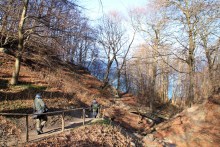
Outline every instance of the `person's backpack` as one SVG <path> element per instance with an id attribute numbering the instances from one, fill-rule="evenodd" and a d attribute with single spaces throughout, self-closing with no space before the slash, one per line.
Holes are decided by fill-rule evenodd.
<path id="1" fill-rule="evenodd" d="M 34 113 L 32 117 L 34 119 L 40 118 L 38 117 L 42 115 L 39 115 L 45 113 L 41 110 L 39 110 L 35 112 Z"/>
<path id="2" fill-rule="evenodd" d="M 45 113 L 49 111 L 47 106 L 45 104 L 44 113 Z"/>

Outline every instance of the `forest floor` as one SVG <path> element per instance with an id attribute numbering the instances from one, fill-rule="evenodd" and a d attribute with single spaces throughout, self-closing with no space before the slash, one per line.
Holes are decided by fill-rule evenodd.
<path id="1" fill-rule="evenodd" d="M 84 107 L 89 107 L 94 97 L 102 106 L 102 113 L 104 117 L 114 122 L 116 126 L 122 127 L 123 131 L 119 128 L 109 125 L 90 125 L 78 128 L 54 135 L 47 139 L 40 140 L 26 145 L 29 146 L 55 146 L 56 143 L 61 146 L 65 144 L 72 146 L 77 143 L 80 146 L 86 146 L 89 142 L 92 145 L 101 146 L 105 145 L 114 146 L 133 146 L 134 144 L 144 146 L 164 146 L 168 145 L 181 146 L 218 146 L 220 143 L 220 120 L 219 93 L 215 94 L 200 105 L 196 105 L 189 109 L 186 109 L 181 113 L 174 115 L 178 110 L 168 105 L 158 112 L 155 119 L 159 118 L 164 119 L 157 124 L 144 115 L 149 114 L 149 109 L 137 101 L 137 98 L 130 94 L 126 94 L 121 98 L 117 98 L 114 88 L 110 87 L 105 89 L 101 89 L 102 82 L 98 80 L 87 71 L 84 68 L 67 63 L 62 62 L 57 59 L 46 60 L 45 58 L 33 56 L 24 56 L 21 68 L 19 80 L 21 82 L 16 86 L 12 86 L 8 85 L 11 77 L 14 64 L 14 60 L 13 56 L 0 53 L 0 112 L 13 113 L 32 113 L 33 100 L 37 92 L 42 93 L 43 99 L 51 111 L 63 110 L 68 109 Z M 7 117 L 0 117 L 0 142 L 8 138 L 21 136 L 25 131 L 25 122 L 24 118 L 18 117 L 11 118 Z M 60 116 L 49 116 L 48 123 L 51 129 L 45 131 L 53 130 L 61 125 Z M 34 121 L 30 118 L 29 128 L 34 134 Z M 73 116 L 80 118 L 80 112 L 76 112 Z M 71 117 L 66 118 L 71 122 Z M 107 142 L 104 140 L 108 137 Z M 96 138 L 102 138 L 101 140 Z"/>

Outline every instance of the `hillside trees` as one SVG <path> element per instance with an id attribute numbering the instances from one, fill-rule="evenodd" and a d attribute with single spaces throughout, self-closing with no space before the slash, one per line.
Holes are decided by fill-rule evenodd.
<path id="1" fill-rule="evenodd" d="M 206 26 L 209 26 L 206 21 L 205 22 L 203 18 L 213 16 L 213 14 L 206 12 L 210 11 L 210 8 L 214 10 L 214 5 L 219 5 L 219 3 L 218 2 L 214 0 L 210 1 L 205 1 L 195 0 L 197 1 L 186 0 L 182 1 L 168 0 L 169 1 L 164 1 L 164 5 L 167 9 L 167 13 L 169 18 L 172 23 L 171 25 L 176 28 L 176 30 L 180 32 L 178 33 L 173 30 L 170 31 L 175 33 L 171 36 L 175 39 L 175 43 L 178 48 L 175 55 L 177 57 L 185 63 L 188 67 L 187 72 L 189 80 L 188 86 L 187 105 L 190 106 L 195 102 L 195 99 L 198 99 L 199 93 L 198 91 L 199 85 L 197 78 L 198 78 L 199 65 L 197 63 L 201 63 L 198 59 L 198 55 L 199 50 L 201 50 L 198 45 L 199 39 L 199 32 L 205 28 L 203 27 L 199 28 L 198 26 L 202 24 Z M 218 13 L 217 9 L 215 13 Z M 212 42 L 211 40 L 210 43 Z"/>
<path id="2" fill-rule="evenodd" d="M 219 77 L 215 74 L 217 70 L 218 66 L 216 66 L 218 56 L 220 48 L 219 46 L 220 44 L 219 35 L 220 31 L 219 14 L 218 10 L 220 7 L 220 5 L 214 1 L 209 1 L 211 2 L 207 3 L 204 4 L 206 9 L 205 9 L 199 14 L 200 20 L 197 26 L 196 26 L 198 31 L 199 39 L 199 44 L 202 48 L 204 51 L 208 67 L 208 85 L 211 87 L 207 87 L 208 93 L 211 94 L 212 92 L 216 87 L 217 77 Z"/>
<path id="3" fill-rule="evenodd" d="M 151 84 L 146 85 L 143 83 L 146 87 L 141 88 L 143 92 L 142 95 L 146 97 L 146 103 L 149 100 L 151 110 L 152 109 L 153 110 L 154 105 L 156 98 L 159 93 L 159 87 L 158 85 L 161 80 L 163 80 L 163 83 L 161 83 L 163 88 L 162 93 L 162 99 L 167 99 L 168 95 L 167 93 L 168 89 L 168 79 L 167 70 L 165 68 L 165 64 L 163 64 L 164 66 L 163 68 L 161 60 L 166 60 L 162 58 L 161 59 L 162 55 L 166 54 L 166 30 L 167 20 L 164 15 L 163 12 L 162 8 L 159 7 L 155 5 L 144 9 L 146 8 L 141 8 L 133 9 L 130 13 L 132 23 L 134 28 L 138 30 L 143 36 L 145 40 L 147 45 L 143 46 L 141 46 L 141 52 L 146 52 L 143 54 L 139 54 L 137 57 L 136 55 L 134 60 L 140 60 L 139 64 L 145 64 L 143 69 L 143 67 L 139 69 L 141 73 L 141 78 L 138 80 L 143 80 L 147 78 L 148 77 L 147 81 Z M 148 89 L 151 94 L 147 96 L 145 91 L 144 93 L 144 89 Z M 144 47 L 145 49 L 147 51 L 144 51 Z M 166 86 L 164 85 L 166 82 Z M 138 52 L 140 51 L 139 49 Z M 150 74 L 149 72 L 150 69 Z"/>
<path id="4" fill-rule="evenodd" d="M 77 36 L 78 38 L 78 46 L 75 52 L 75 63 L 82 66 L 87 67 L 89 67 L 96 58 L 97 54 L 96 45 L 96 40 L 97 34 L 96 30 L 90 27 L 89 24 L 88 20 L 84 19 L 83 23 L 81 24 L 79 34 L 81 34 Z"/>
<path id="5" fill-rule="evenodd" d="M 219 71 L 218 61 L 219 49 L 219 2 L 215 0 L 207 1 L 195 1 L 185 0 L 181 1 L 171 0 L 164 0 L 156 1 L 152 0 L 148 5 L 147 10 L 144 8 L 137 8 L 132 11 L 131 15 L 133 26 L 141 32 L 145 39 L 147 45 L 141 46 L 141 49 L 137 50 L 132 61 L 129 68 L 136 68 L 137 76 L 130 72 L 130 79 L 132 82 L 133 90 L 144 95 L 149 95 L 145 98 L 153 97 L 148 94 L 153 92 L 161 99 L 170 92 L 175 100 L 179 99 L 190 107 L 195 102 L 201 100 L 201 97 L 206 97 L 208 96 L 206 92 L 209 87 L 219 87 L 219 76 L 217 76 Z M 165 88 L 162 93 L 160 89 L 161 86 Z M 148 86 L 156 87 L 150 90 L 149 90 Z M 209 74 L 205 74 L 208 68 Z M 142 82 L 142 80 L 147 80 L 147 82 Z M 152 70 L 151 74 L 148 72 Z M 153 96 L 156 101 L 157 98 Z M 148 83 L 152 81 L 150 85 Z M 170 85 L 171 89 L 168 89 Z"/>
<path id="6" fill-rule="evenodd" d="M 18 18 L 18 10 L 14 9 L 14 7 L 18 7 L 18 4 L 12 2 L 14 1 L 10 0 L 8 1 L 1 1 L 0 4 L 0 8 L 1 28 L 0 26 L 1 35 L 0 39 L 1 47 L 11 46 L 10 45 L 11 43 L 12 45 L 15 40 L 15 36 L 16 30 L 13 28 L 17 28 L 17 23 L 14 21 L 17 16 Z M 10 26 L 9 24 L 10 22 Z M 12 33 L 13 32 L 15 33 Z"/>
<path id="7" fill-rule="evenodd" d="M 69 61 L 72 63 L 76 60 L 78 64 L 84 62 L 92 52 L 88 53 L 88 46 L 91 45 L 94 40 L 90 34 L 93 30 L 89 25 L 88 20 L 81 13 L 78 6 L 76 5 L 74 1 L 68 1 L 50 0 L 46 1 L 42 0 L 38 1 L 34 0 L 29 0 L 29 3 L 23 3 L 24 1 L 1 1 L 0 5 L 1 25 L 1 47 L 5 47 L 10 48 L 14 52 L 21 58 L 23 54 L 28 55 L 32 52 L 35 52 L 35 55 L 38 56 L 40 62 L 44 62 L 51 66 L 52 61 L 48 61 L 52 59 L 52 58 L 57 57 L 65 61 Z M 13 76 L 11 84 L 17 84 L 17 79 L 19 75 L 19 70 L 16 69 L 16 76 L 13 72 Z M 26 16 L 21 15 L 21 13 L 24 7 L 25 7 Z M 18 43 L 24 46 L 18 45 L 18 49 L 15 47 Z M 22 20 L 19 26 L 18 24 L 18 20 Z M 80 48 L 80 51 L 77 50 Z"/>

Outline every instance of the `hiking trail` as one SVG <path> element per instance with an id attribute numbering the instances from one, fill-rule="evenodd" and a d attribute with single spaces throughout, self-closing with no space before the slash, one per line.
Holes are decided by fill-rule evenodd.
<path id="1" fill-rule="evenodd" d="M 38 135 L 35 129 L 33 129 L 29 130 L 29 142 L 33 142 L 37 141 L 53 136 L 57 134 L 62 133 L 62 130 L 61 125 L 57 125 L 51 126 L 48 124 L 47 123 L 43 129 L 43 134 Z M 81 118 L 73 118 L 73 120 L 71 121 L 65 121 L 65 128 L 64 132 L 71 129 L 81 126 L 83 126 L 83 119 Z M 19 138 L 17 142 L 15 139 L 11 138 L 11 139 L 7 141 L 7 145 L 10 146 L 18 144 L 22 144 L 26 142 L 26 134 L 25 130 L 22 130 L 20 140 Z M 87 124 L 93 120 L 95 118 L 85 118 L 85 124 Z"/>

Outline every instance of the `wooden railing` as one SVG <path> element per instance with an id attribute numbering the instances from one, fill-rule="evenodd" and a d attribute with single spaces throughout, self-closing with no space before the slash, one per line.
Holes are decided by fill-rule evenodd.
<path id="1" fill-rule="evenodd" d="M 43 116 L 44 115 L 59 114 L 63 115 L 62 116 L 61 119 L 62 117 L 62 125 L 61 123 L 62 127 L 61 125 L 62 133 L 65 129 L 65 112 L 69 112 L 78 110 L 82 110 L 82 113 L 83 125 L 85 125 L 85 110 L 90 108 L 74 108 L 76 109 L 72 109 L 57 111 L 43 113 Z M 37 115 L 42 115 L 42 114 L 37 114 L 38 113 L 33 114 L 21 113 L 0 113 L 0 115 L 5 116 L 25 116 L 26 118 L 26 142 L 30 141 L 29 140 L 29 131 L 28 127 L 29 123 L 28 117 L 30 116 Z"/>

